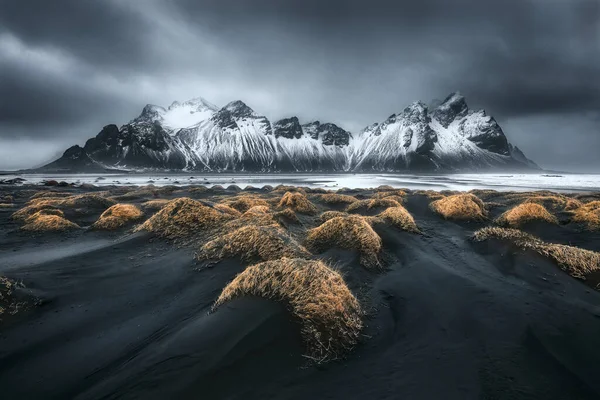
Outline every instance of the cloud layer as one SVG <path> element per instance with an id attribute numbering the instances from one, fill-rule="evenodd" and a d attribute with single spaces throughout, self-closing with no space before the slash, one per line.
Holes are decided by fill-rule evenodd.
<path id="1" fill-rule="evenodd" d="M 471 107 L 483 107 L 500 121 L 511 141 L 522 147 L 526 154 L 545 167 L 592 171 L 600 168 L 600 16 L 600 3 L 595 0 L 424 0 L 418 1 L 360 0 L 256 0 L 148 1 L 143 4 L 123 0 L 101 1 L 62 0 L 51 2 L 41 0 L 24 2 L 3 2 L 0 8 L 0 169 L 31 166 L 55 155 L 57 150 L 73 143 L 82 143 L 107 123 L 124 123 L 138 114 L 146 103 L 164 104 L 199 96 L 219 105 L 239 98 L 273 120 L 294 114 L 305 120 L 321 118 L 354 131 L 398 111 L 413 101 L 442 98 L 455 89 L 464 92 Z M 28 148 L 23 157 L 7 156 Z"/>

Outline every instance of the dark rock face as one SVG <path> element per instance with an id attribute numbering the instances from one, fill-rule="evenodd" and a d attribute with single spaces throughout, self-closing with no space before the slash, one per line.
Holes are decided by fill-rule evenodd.
<path id="1" fill-rule="evenodd" d="M 249 107 L 241 101 L 237 100 L 230 103 L 216 112 L 212 117 L 212 120 L 215 124 L 223 129 L 234 130 L 239 129 L 237 122 L 242 119 L 252 119 L 256 124 L 261 125 L 268 135 L 272 133 L 271 124 L 267 118 L 263 116 L 259 116 Z"/>
<path id="2" fill-rule="evenodd" d="M 302 126 L 305 132 L 311 136 L 311 138 L 316 140 L 320 138 L 323 144 L 327 146 L 332 146 L 334 145 L 339 147 L 348 146 L 353 134 L 332 123 L 320 123 L 319 121 L 315 121 Z"/>
<path id="3" fill-rule="evenodd" d="M 303 131 L 299 121 L 297 117 L 293 117 L 284 119 L 278 121 L 273 124 L 273 132 L 276 138 L 282 137 L 290 139 L 300 139 L 303 135 Z"/>
<path id="4" fill-rule="evenodd" d="M 506 155 L 510 155 L 509 143 L 504 133 L 495 120 L 496 119 L 490 117 L 485 125 L 479 125 L 477 131 L 469 135 L 469 139 L 479 147 L 498 154 Z M 465 125 L 467 121 L 465 120 L 460 123 L 459 129 L 465 133 Z"/>
<path id="5" fill-rule="evenodd" d="M 439 121 L 441 125 L 447 128 L 455 119 L 466 116 L 469 110 L 464 97 L 459 93 L 457 92 L 450 95 L 434 110 L 432 114 L 435 119 Z"/>
<path id="6" fill-rule="evenodd" d="M 71 170 L 75 169 L 81 172 L 89 172 L 104 171 L 105 168 L 90 158 L 85 150 L 78 145 L 74 145 L 66 150 L 59 159 L 41 168 L 41 170 L 48 171 L 54 171 L 58 172 Z"/>

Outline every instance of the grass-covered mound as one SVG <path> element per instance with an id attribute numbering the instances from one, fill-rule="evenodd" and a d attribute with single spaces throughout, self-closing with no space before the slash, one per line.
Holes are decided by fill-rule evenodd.
<path id="1" fill-rule="evenodd" d="M 285 222 L 297 224 L 301 222 L 300 221 L 297 215 L 293 210 L 289 208 L 286 208 L 282 210 L 275 213 L 274 212 L 274 217 L 280 221 Z"/>
<path id="2" fill-rule="evenodd" d="M 205 244 L 201 249 L 197 257 L 199 260 L 208 259 L 218 260 L 233 257 L 240 257 L 244 262 L 276 260 L 283 257 L 294 258 L 305 258 L 310 257 L 310 253 L 300 245 L 278 225 L 261 226 L 249 225 L 226 234 Z"/>
<path id="3" fill-rule="evenodd" d="M 359 303 L 347 286 L 340 274 L 319 261 L 283 258 L 279 260 L 265 262 L 249 267 L 226 286 L 213 306 L 213 311 L 232 299 L 245 296 L 257 296 L 285 303 L 301 324 L 302 337 L 306 344 L 308 355 L 319 363 L 341 357 L 357 344 L 363 325 L 362 321 L 363 313 Z"/>
<path id="4" fill-rule="evenodd" d="M 202 235 L 217 229 L 227 222 L 233 220 L 235 217 L 199 202 L 189 198 L 183 197 L 171 201 L 158 212 L 137 228 L 136 231 L 142 230 L 154 233 L 160 237 L 173 240 L 185 240 L 197 235 Z"/>
<path id="5" fill-rule="evenodd" d="M 12 216 L 12 219 L 22 221 L 31 215 L 41 210 L 48 209 L 72 210 L 84 214 L 90 211 L 97 211 L 102 212 L 116 203 L 112 200 L 96 194 L 82 194 L 65 197 L 52 197 L 50 198 L 40 197 L 29 201 L 26 206 L 16 211 Z"/>
<path id="6" fill-rule="evenodd" d="M 31 232 L 61 232 L 78 229 L 78 225 L 68 220 L 62 216 L 60 210 L 40 210 L 27 218 L 24 225 L 20 229 Z"/>
<path id="7" fill-rule="evenodd" d="M 239 217 L 243 214 L 241 212 L 234 208 L 233 208 L 226 204 L 218 203 L 219 204 L 214 204 L 213 207 L 218 210 L 227 214 L 229 214 L 235 217 Z"/>
<path id="8" fill-rule="evenodd" d="M 378 219 L 391 224 L 396 227 L 405 231 L 416 233 L 419 233 L 420 231 L 414 219 L 410 213 L 402 206 L 398 206 L 394 207 L 391 207 L 387 209 L 378 215 L 377 214 L 377 219 Z"/>
<path id="9" fill-rule="evenodd" d="M 92 229 L 105 230 L 115 230 L 121 228 L 137 221 L 143 218 L 144 214 L 137 206 L 129 204 L 117 204 L 112 206 L 102 213 L 98 220 L 92 225 Z"/>
<path id="10" fill-rule="evenodd" d="M 309 201 L 305 194 L 301 192 L 291 192 L 287 191 L 283 196 L 279 202 L 278 206 L 281 208 L 287 207 L 290 208 L 296 212 L 303 214 L 312 215 L 316 214 L 317 210 L 316 206 Z"/>
<path id="11" fill-rule="evenodd" d="M 321 222 L 322 223 L 323 223 L 337 217 L 345 217 L 349 215 L 348 213 L 339 211 L 326 211 L 321 214 L 319 218 Z"/>
<path id="12" fill-rule="evenodd" d="M 483 241 L 494 239 L 508 241 L 520 248 L 524 250 L 532 250 L 554 261 L 566 272 L 572 276 L 579 279 L 585 279 L 587 275 L 600 269 L 600 253 L 567 245 L 547 243 L 536 237 L 527 233 L 515 229 L 495 227 L 487 227 L 475 232 L 473 239 L 477 241 Z"/>
<path id="13" fill-rule="evenodd" d="M 445 196 L 439 192 L 438 192 L 431 190 L 416 190 L 412 192 L 413 195 L 424 196 L 428 198 L 426 199 L 433 200 L 438 200 L 443 198 L 447 196 Z"/>
<path id="14" fill-rule="evenodd" d="M 350 204 L 359 200 L 356 197 L 348 195 L 341 194 L 335 193 L 326 193 L 319 196 L 321 201 L 327 204 Z"/>
<path id="15" fill-rule="evenodd" d="M 464 193 L 441 198 L 432 202 L 430 206 L 432 210 L 446 219 L 464 221 L 480 221 L 486 219 L 487 213 L 484 203 L 475 195 L 468 193 Z"/>
<path id="16" fill-rule="evenodd" d="M 522 203 L 505 212 L 499 217 L 495 221 L 498 225 L 510 227 L 518 227 L 523 225 L 523 224 L 535 221 L 541 221 L 553 224 L 558 224 L 556 217 L 549 213 L 543 205 L 535 203 Z"/>
<path id="17" fill-rule="evenodd" d="M 336 247 L 351 250 L 355 249 L 359 251 L 361 259 L 361 264 L 368 268 L 372 268 L 381 267 L 378 256 L 382 247 L 382 240 L 372 228 L 367 218 L 361 216 L 351 215 L 343 217 L 336 217 L 329 220 L 318 227 L 309 231 L 307 237 L 306 244 L 309 249 L 318 252 L 322 252 L 330 248 Z"/>
<path id="18" fill-rule="evenodd" d="M 386 209 L 390 207 L 396 207 L 401 206 L 401 202 L 400 202 L 393 198 L 389 197 L 382 198 L 377 198 L 357 201 L 351 204 L 346 208 L 345 212 L 355 212 L 363 210 L 370 210 L 380 208 Z"/>
<path id="19" fill-rule="evenodd" d="M 231 199 L 226 200 L 223 204 L 227 205 L 237 210 L 242 213 L 246 212 L 251 208 L 257 206 L 264 206 L 268 207 L 269 205 L 265 200 L 255 195 L 249 194 L 244 194 Z"/>
<path id="20" fill-rule="evenodd" d="M 576 208 L 573 212 L 573 221 L 575 222 L 582 223 L 586 225 L 587 229 L 594 231 L 600 230 L 600 201 L 593 201 Z"/>
<path id="21" fill-rule="evenodd" d="M 150 200 L 142 203 L 141 206 L 145 211 L 157 211 L 163 208 L 170 200 L 166 199 L 156 199 L 154 200 Z"/>

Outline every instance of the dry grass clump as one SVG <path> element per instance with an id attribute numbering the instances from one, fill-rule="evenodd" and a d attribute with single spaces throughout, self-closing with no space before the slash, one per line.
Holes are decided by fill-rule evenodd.
<path id="1" fill-rule="evenodd" d="M 323 188 L 308 188 L 304 189 L 306 193 L 313 194 L 324 194 L 329 193 L 329 191 Z"/>
<path id="2" fill-rule="evenodd" d="M 463 193 L 464 194 L 453 195 L 433 201 L 430 205 L 431 209 L 442 216 L 446 219 L 469 221 L 476 221 L 485 220 L 487 213 L 484 203 L 477 197 L 471 194 Z"/>
<path id="3" fill-rule="evenodd" d="M 279 202 L 278 206 L 281 208 L 286 207 L 290 208 L 296 212 L 311 215 L 317 214 L 317 209 L 307 198 L 303 193 L 299 192 L 286 192 L 283 196 Z"/>
<path id="4" fill-rule="evenodd" d="M 582 223 L 586 224 L 587 228 L 592 231 L 600 230 L 600 201 L 592 201 L 580 207 L 573 211 L 573 221 Z"/>
<path id="5" fill-rule="evenodd" d="M 13 212 L 12 218 L 16 220 L 24 220 L 29 216 L 41 210 L 53 208 L 64 209 L 79 209 L 86 210 L 90 209 L 103 211 L 115 204 L 115 202 L 104 197 L 94 194 L 83 194 L 81 195 L 76 195 L 63 198 L 39 198 L 30 200 L 27 205 L 14 213 Z"/>
<path id="6" fill-rule="evenodd" d="M 395 207 L 391 207 L 380 213 L 377 217 L 384 221 L 388 222 L 400 229 L 410 232 L 421 233 L 414 219 L 410 213 L 402 206 L 397 206 Z"/>
<path id="7" fill-rule="evenodd" d="M 363 327 L 362 318 L 364 314 L 359 303 L 347 286 L 340 274 L 319 261 L 283 258 L 275 261 L 269 261 L 249 267 L 226 286 L 213 306 L 213 311 L 232 299 L 245 296 L 258 296 L 287 304 L 291 312 L 301 322 L 301 333 L 307 348 L 308 356 L 318 362 L 323 362 L 341 357 L 356 345 Z"/>
<path id="8" fill-rule="evenodd" d="M 417 190 L 413 192 L 414 195 L 418 195 L 425 196 L 430 200 L 437 200 L 442 199 L 446 196 L 438 192 L 431 190 Z"/>
<path id="9" fill-rule="evenodd" d="M 491 199 L 497 197 L 502 194 L 502 193 L 495 190 L 487 189 L 474 189 L 467 192 L 474 195 L 484 201 L 490 200 Z"/>
<path id="10" fill-rule="evenodd" d="M 320 195 L 320 200 L 327 204 L 350 204 L 359 200 L 356 197 L 352 196 L 335 193 L 328 193 Z"/>
<path id="11" fill-rule="evenodd" d="M 267 205 L 256 205 L 247 210 L 244 214 L 267 214 L 270 210 L 269 206 Z"/>
<path id="12" fill-rule="evenodd" d="M 549 213 L 544 206 L 536 203 L 523 203 L 517 206 L 516 206 L 502 214 L 495 222 L 502 226 L 517 227 L 529 222 L 538 221 L 542 221 L 554 224 L 558 223 L 556 217 Z"/>
<path id="13" fill-rule="evenodd" d="M 255 206 L 269 206 L 268 202 L 261 198 L 254 195 L 245 194 L 247 195 L 242 195 L 226 201 L 223 203 L 243 213 Z"/>
<path id="14" fill-rule="evenodd" d="M 45 215 L 53 215 L 61 217 L 64 217 L 64 214 L 62 210 L 51 208 L 47 208 L 49 209 L 43 209 L 27 217 L 24 222 L 29 223 L 33 222 L 38 218 Z"/>
<path id="15" fill-rule="evenodd" d="M 0 203 L 0 208 L 11 208 L 15 207 L 15 204 L 11 203 Z"/>
<path id="16" fill-rule="evenodd" d="M 295 212 L 291 209 L 290 208 L 286 208 L 283 210 L 275 213 L 274 216 L 275 218 L 294 223 L 300 223 L 300 221 L 297 216 Z"/>
<path id="17" fill-rule="evenodd" d="M 575 210 L 584 205 L 584 203 L 576 199 L 570 198 L 569 198 L 566 203 L 564 209 L 566 211 L 571 211 Z"/>
<path id="18" fill-rule="evenodd" d="M 0 203 L 13 203 L 14 201 L 14 197 L 11 195 L 5 195 L 0 197 Z"/>
<path id="19" fill-rule="evenodd" d="M 395 190 L 395 188 L 389 185 L 381 185 L 373 190 L 376 192 L 380 192 L 393 191 Z"/>
<path id="20" fill-rule="evenodd" d="M 183 197 L 171 201 L 158 212 L 137 228 L 136 231 L 144 230 L 154 233 L 160 237 L 176 240 L 183 240 L 197 235 L 201 235 L 214 230 L 218 228 L 235 217 L 205 205 L 198 201 Z"/>
<path id="21" fill-rule="evenodd" d="M 574 196 L 574 198 L 584 203 L 592 202 L 593 201 L 600 200 L 600 192 L 594 193 L 589 192 L 591 193 L 581 193 Z"/>
<path id="22" fill-rule="evenodd" d="M 134 205 L 128 204 L 117 204 L 112 206 L 102 213 L 98 220 L 92 225 L 92 229 L 107 230 L 115 230 L 142 219 L 144 214 L 139 208 Z"/>
<path id="23" fill-rule="evenodd" d="M 219 203 L 213 205 L 214 208 L 224 213 L 229 214 L 235 217 L 239 217 L 243 214 L 241 212 L 234 208 L 233 208 L 226 204 Z"/>
<path id="24" fill-rule="evenodd" d="M 373 194 L 373 198 L 378 198 L 378 199 L 391 197 L 398 201 L 398 199 L 403 202 L 403 198 L 408 194 L 403 190 L 389 190 L 387 191 L 380 191 Z"/>
<path id="25" fill-rule="evenodd" d="M 321 223 L 323 223 L 337 217 L 345 217 L 349 215 L 348 213 L 339 211 L 326 211 L 321 214 L 319 218 L 320 218 Z"/>
<path id="26" fill-rule="evenodd" d="M 550 209 L 556 211 L 564 210 L 566 207 L 568 202 L 571 201 L 573 207 L 573 203 L 575 200 L 562 196 L 535 196 L 529 197 L 523 203 L 533 203 L 543 205 L 546 209 Z"/>
<path id="27" fill-rule="evenodd" d="M 364 200 L 360 200 L 353 203 L 348 206 L 345 211 L 350 212 L 356 211 L 362 209 L 366 209 L 370 210 L 376 208 L 383 208 L 396 207 L 401 206 L 401 203 L 394 199 L 390 197 L 386 197 L 384 198 L 377 198 Z"/>
<path id="28" fill-rule="evenodd" d="M 44 190 L 35 193 L 30 197 L 30 201 L 31 200 L 42 198 L 67 197 L 71 195 L 71 193 L 69 192 L 63 192 Z"/>
<path id="29" fill-rule="evenodd" d="M 190 188 L 189 187 L 188 191 L 193 194 L 199 194 L 207 192 L 209 190 L 207 187 L 203 186 L 195 186 Z"/>
<path id="30" fill-rule="evenodd" d="M 289 192 L 294 193 L 299 193 L 306 194 L 306 192 L 303 188 L 295 186 L 279 185 L 272 189 L 271 188 L 271 192 L 276 193 L 285 193 Z M 267 187 L 266 185 L 263 189 Z"/>
<path id="31" fill-rule="evenodd" d="M 232 184 L 233 185 L 229 185 L 226 189 L 228 191 L 241 192 L 242 190 L 238 185 Z"/>
<path id="32" fill-rule="evenodd" d="M 26 224 L 21 227 L 22 230 L 32 232 L 62 232 L 79 228 L 79 226 L 61 216 L 37 212 L 37 218 L 28 218 Z"/>
<path id="33" fill-rule="evenodd" d="M 322 252 L 332 247 L 337 247 L 347 249 L 354 249 L 358 250 L 361 256 L 361 264 L 368 268 L 376 267 L 380 267 L 378 255 L 382 247 L 382 240 L 372 228 L 367 219 L 361 216 L 351 215 L 343 217 L 336 217 L 329 220 L 318 227 L 313 229 L 308 232 L 306 243 L 309 249 L 313 249 L 318 252 Z"/>
<path id="34" fill-rule="evenodd" d="M 310 253 L 294 240 L 278 225 L 260 226 L 249 225 L 238 229 L 233 232 L 224 235 L 207 243 L 201 248 L 200 252 L 197 256 L 198 259 L 221 259 L 239 256 L 244 262 L 276 260 L 283 257 L 298 258 L 303 258 L 310 257 Z"/>
<path id="35" fill-rule="evenodd" d="M 150 200 L 145 202 L 141 204 L 141 206 L 144 210 L 151 211 L 157 211 L 161 209 L 167 204 L 168 204 L 170 200 L 166 199 L 157 199 L 155 200 Z"/>
<path id="36" fill-rule="evenodd" d="M 555 261 L 563 270 L 572 276 L 579 279 L 585 279 L 587 275 L 600 269 L 600 253 L 595 252 L 567 245 L 547 243 L 533 236 L 519 230 L 513 229 L 494 227 L 488 227 L 475 232 L 473 239 L 477 241 L 483 241 L 491 239 L 495 239 L 509 241 L 524 250 L 532 250 Z"/>

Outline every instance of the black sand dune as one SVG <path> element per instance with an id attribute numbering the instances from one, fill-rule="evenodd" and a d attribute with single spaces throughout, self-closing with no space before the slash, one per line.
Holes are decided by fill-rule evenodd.
<path id="1" fill-rule="evenodd" d="M 27 286 L 19 290 L 39 299 L 39 304 L 0 321 L 0 386 L 4 399 L 167 399 L 267 399 L 345 398 L 362 399 L 598 399 L 600 392 L 600 295 L 591 276 L 585 283 L 566 274 L 551 260 L 496 240 L 477 243 L 469 240 L 474 231 L 492 222 L 448 222 L 430 210 L 427 196 L 409 194 L 404 204 L 423 234 L 408 233 L 383 223 L 373 225 L 383 244 L 382 271 L 361 267 L 357 251 L 333 248 L 314 256 L 341 270 L 346 283 L 367 310 L 360 344 L 341 359 L 318 365 L 306 358 L 298 324 L 283 304 L 255 297 L 237 298 L 211 313 L 211 307 L 225 285 L 248 266 L 235 257 L 211 263 L 194 261 L 195 247 L 174 245 L 149 233 L 132 233 L 130 228 L 114 232 L 94 232 L 83 229 L 66 234 L 34 234 L 21 232 L 9 216 L 28 199 L 16 198 L 14 209 L 0 209 L 0 273 Z M 573 224 L 553 225 L 532 223 L 522 228 L 545 240 L 600 251 L 600 237 Z M 298 214 L 301 224 L 289 224 L 286 229 L 296 238 L 318 223 L 318 216 Z M 189 195 L 212 202 L 214 193 L 191 193 L 186 190 L 162 197 L 173 198 Z M 327 206 L 308 194 L 320 212 L 344 207 Z M 502 208 L 492 211 L 491 219 L 503 212 Z M 369 197 L 372 192 L 362 191 L 357 196 Z M 232 196 L 232 192 L 222 191 L 221 196 Z M 99 216 L 86 215 L 86 222 Z M 131 201 L 139 205 L 145 198 Z"/>

